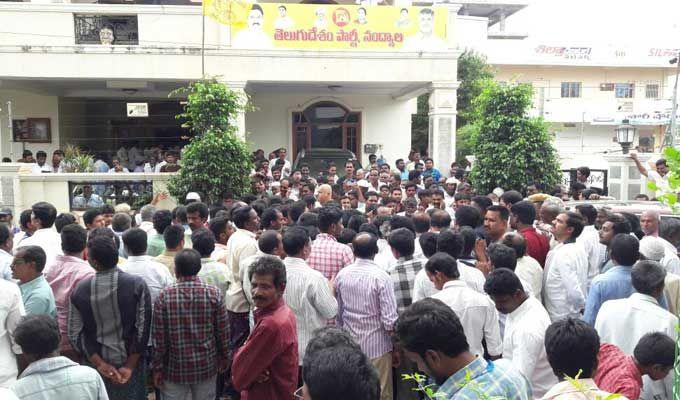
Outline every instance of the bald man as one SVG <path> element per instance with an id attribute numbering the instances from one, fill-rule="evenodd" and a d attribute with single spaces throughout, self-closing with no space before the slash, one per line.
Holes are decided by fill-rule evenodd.
<path id="1" fill-rule="evenodd" d="M 322 206 L 332 200 L 332 187 L 327 184 L 323 184 L 319 186 L 317 197 L 318 201 Z"/>
<path id="2" fill-rule="evenodd" d="M 660 215 L 657 210 L 647 210 L 642 213 L 640 217 L 640 222 L 641 228 L 645 235 L 648 236 L 658 237 L 659 233 L 659 229 Z"/>

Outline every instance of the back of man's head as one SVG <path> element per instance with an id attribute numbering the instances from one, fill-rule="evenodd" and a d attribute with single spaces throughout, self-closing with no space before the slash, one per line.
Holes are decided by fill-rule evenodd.
<path id="1" fill-rule="evenodd" d="M 437 252 L 444 252 L 451 256 L 452 258 L 457 259 L 460 257 L 463 250 L 464 244 L 463 240 L 459 234 L 450 230 L 447 230 L 440 232 L 437 241 Z"/>
<path id="2" fill-rule="evenodd" d="M 32 205 L 32 214 L 36 219 L 40 221 L 41 227 L 43 229 L 52 227 L 56 218 L 57 214 L 57 210 L 52 204 L 45 202 L 39 202 Z"/>
<path id="3" fill-rule="evenodd" d="M 545 346 L 548 360 L 554 373 L 561 381 L 568 377 L 574 378 L 579 374 L 580 379 L 593 378 L 597 366 L 600 343 L 598 333 L 590 326 L 580 319 L 568 318 L 553 323 L 547 329 L 545 335 Z"/>
<path id="4" fill-rule="evenodd" d="M 437 252 L 437 248 L 438 234 L 433 232 L 425 232 L 418 238 L 424 257 L 429 258 Z"/>
<path id="5" fill-rule="evenodd" d="M 15 329 L 14 334 L 14 341 L 21 347 L 23 354 L 30 356 L 35 360 L 50 357 L 57 354 L 56 353 L 59 348 L 60 338 L 59 328 L 56 320 L 48 315 L 30 315 L 23 317 Z"/>
<path id="6" fill-rule="evenodd" d="M 490 261 L 494 268 L 505 268 L 514 271 L 516 267 L 517 261 L 517 256 L 514 249 L 503 244 L 497 243 L 492 243 L 487 249 Z"/>
<path id="7" fill-rule="evenodd" d="M 409 257 L 413 255 L 415 247 L 415 234 L 411 231 L 406 228 L 398 228 L 398 229 L 391 231 L 388 238 L 388 242 L 392 249 L 397 251 L 401 257 Z"/>
<path id="8" fill-rule="evenodd" d="M 205 228 L 200 228 L 193 231 L 191 235 L 192 246 L 194 250 L 198 251 L 202 258 L 210 257 L 215 248 L 215 237 L 211 231 Z"/>
<path id="9" fill-rule="evenodd" d="M 115 232 L 121 233 L 131 228 L 132 221 L 130 215 L 123 213 L 116 213 L 113 217 L 111 223 L 111 229 Z"/>
<path id="10" fill-rule="evenodd" d="M 175 275 L 181 277 L 188 277 L 197 275 L 201 268 L 201 256 L 199 252 L 193 249 L 182 249 L 176 254 L 174 259 L 175 265 Z"/>
<path id="11" fill-rule="evenodd" d="M 58 233 L 61 233 L 63 229 L 66 225 L 73 224 L 77 222 L 76 219 L 74 215 L 69 213 L 61 213 L 56 217 L 54 225 Z"/>
<path id="12" fill-rule="evenodd" d="M 431 226 L 431 220 L 430 216 L 426 213 L 422 212 L 416 212 L 412 217 L 416 233 L 421 234 L 425 232 L 428 232 Z"/>
<path id="13" fill-rule="evenodd" d="M 113 237 L 108 237 L 104 235 L 97 235 L 99 236 L 89 238 L 87 243 L 88 253 L 88 260 L 102 270 L 108 270 L 116 267 L 118 260 L 118 249 L 115 241 Z M 108 228 L 99 228 L 103 230 Z"/>
<path id="14" fill-rule="evenodd" d="M 582 204 L 576 206 L 576 210 L 583 216 L 585 221 L 586 221 L 586 225 L 592 225 L 595 223 L 597 216 L 597 209 L 591 204 Z"/>
<path id="15" fill-rule="evenodd" d="M 332 224 L 337 224 L 341 221 L 342 217 L 342 212 L 340 208 L 333 206 L 325 206 L 320 209 L 318 215 L 318 227 L 320 231 L 324 233 L 328 233 L 330 228 Z"/>
<path id="16" fill-rule="evenodd" d="M 521 234 L 515 233 L 506 233 L 503 238 L 502 244 L 511 248 L 515 251 L 516 257 L 518 260 L 526 255 L 526 240 Z"/>
<path id="17" fill-rule="evenodd" d="M 417 354 L 425 360 L 427 351 L 435 351 L 446 357 L 456 357 L 469 350 L 469 345 L 461 323 L 459 319 L 451 308 L 439 300 L 431 298 L 426 298 L 411 305 L 400 315 L 395 325 L 395 332 L 399 341 L 406 350 Z"/>
<path id="18" fill-rule="evenodd" d="M 653 380 L 663 379 L 673 367 L 675 363 L 675 341 L 670 337 L 664 333 L 660 332 L 652 332 L 644 335 L 638 342 L 634 349 L 633 355 L 638 364 L 654 371 L 648 374 Z"/>
<path id="19" fill-rule="evenodd" d="M 147 204 L 140 209 L 140 216 L 142 221 L 146 221 L 151 222 L 153 218 L 153 216 L 156 211 L 156 207 L 150 204 Z"/>
<path id="20" fill-rule="evenodd" d="M 347 332 L 337 328 L 319 328 L 314 334 L 307 347 L 303 362 L 303 379 L 311 400 L 342 400 L 349 399 L 378 400 L 380 396 L 380 382 L 377 372 L 361 349 Z"/>
<path id="21" fill-rule="evenodd" d="M 353 252 L 356 258 L 369 259 L 373 259 L 378 252 L 377 238 L 374 234 L 366 232 L 361 232 L 356 235 L 352 243 Z"/>
<path id="22" fill-rule="evenodd" d="M 516 203 L 511 206 L 511 212 L 522 225 L 532 225 L 536 218 L 536 210 L 532 202 L 526 201 L 521 201 Z"/>
<path id="23" fill-rule="evenodd" d="M 656 261 L 646 260 L 636 262 L 631 271 L 631 282 L 634 289 L 639 293 L 654 297 L 660 295 L 663 291 L 666 274 L 666 271 L 662 265 Z"/>
<path id="24" fill-rule="evenodd" d="M 639 242 L 636 237 L 629 234 L 617 234 L 611 241 L 610 245 L 611 259 L 618 265 L 627 266 L 631 266 L 640 259 L 639 248 Z"/>
<path id="25" fill-rule="evenodd" d="M 470 206 L 461 206 L 456 209 L 455 217 L 456 217 L 455 221 L 457 226 L 461 227 L 466 226 L 473 228 L 478 227 L 481 223 L 481 215 L 479 210 L 474 207 Z"/>
<path id="26" fill-rule="evenodd" d="M 451 222 L 451 218 L 448 212 L 444 210 L 435 210 L 432 214 L 430 218 L 430 223 L 433 228 L 441 229 L 445 229 L 450 228 Z"/>
<path id="27" fill-rule="evenodd" d="M 510 190 L 503 193 L 500 198 L 501 202 L 503 202 L 506 206 L 510 206 L 522 201 L 523 197 L 518 191 L 512 190 Z"/>
<path id="28" fill-rule="evenodd" d="M 281 238 L 280 234 L 276 231 L 272 230 L 267 230 L 261 234 L 258 240 L 258 247 L 263 253 L 270 254 L 274 253 L 275 249 L 279 248 L 281 242 Z"/>
<path id="29" fill-rule="evenodd" d="M 284 250 L 289 257 L 295 257 L 301 254 L 304 249 L 306 245 L 308 245 L 310 240 L 309 235 L 306 229 L 302 227 L 294 226 L 287 229 L 284 233 L 282 239 L 283 246 Z"/>
<path id="30" fill-rule="evenodd" d="M 390 221 L 390 230 L 393 231 L 400 228 L 405 228 L 409 230 L 415 234 L 416 232 L 415 226 L 411 218 L 409 218 L 404 216 L 394 215 Z"/>
<path id="31" fill-rule="evenodd" d="M 180 245 L 184 237 L 185 232 L 183 227 L 178 225 L 172 225 L 167 228 L 163 234 L 164 241 L 166 249 L 173 250 L 177 249 Z"/>
<path id="32" fill-rule="evenodd" d="M 71 224 L 63 227 L 60 234 L 62 251 L 67 254 L 76 254 L 82 252 L 86 248 L 87 240 L 87 231 L 81 226 L 77 224 Z"/>
<path id="33" fill-rule="evenodd" d="M 145 255 L 147 248 L 147 235 L 145 231 L 139 228 L 131 228 L 124 233 L 122 237 L 123 238 L 123 242 L 128 254 L 132 256 L 136 256 Z"/>
<path id="34" fill-rule="evenodd" d="M 426 271 L 433 275 L 439 272 L 448 278 L 453 279 L 458 279 L 460 276 L 459 270 L 457 264 L 456 259 L 446 253 L 442 252 L 438 252 L 431 256 L 425 266 Z"/>
<path id="35" fill-rule="evenodd" d="M 153 215 L 152 220 L 154 228 L 158 234 L 162 235 L 167 227 L 172 224 L 172 215 L 171 211 L 167 210 L 157 210 Z"/>

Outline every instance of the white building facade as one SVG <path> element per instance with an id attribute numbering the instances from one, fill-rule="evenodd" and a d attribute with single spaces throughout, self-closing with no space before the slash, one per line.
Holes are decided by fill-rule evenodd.
<path id="1" fill-rule="evenodd" d="M 445 171 L 455 155 L 456 80 L 460 37 L 479 36 L 479 41 L 486 39 L 487 18 L 461 16 L 463 23 L 458 24 L 460 5 L 441 5 L 446 15 L 445 47 L 434 51 L 385 50 L 251 49 L 233 48 L 229 27 L 206 17 L 204 27 L 200 5 L 79 4 L 75 3 L 53 4 L 2 2 L 0 8 L 0 156 L 17 160 L 24 149 L 50 153 L 71 143 L 109 154 L 127 142 L 171 142 L 186 138 L 174 116 L 181 108 L 181 97 L 168 97 L 172 91 L 202 77 L 217 77 L 233 89 L 246 92 L 256 109 L 239 118 L 240 130 L 253 149 L 262 148 L 267 153 L 279 147 L 287 147 L 291 155 L 310 147 L 337 147 L 353 151 L 363 164 L 371 152 L 377 152 L 392 162 L 407 155 L 411 141 L 411 115 L 416 112 L 416 97 L 430 92 L 430 153 Z M 98 22 L 97 18 L 120 22 L 128 30 L 122 33 L 130 42 L 110 45 L 88 42 L 86 25 Z M 15 137 L 22 123 L 29 120 L 49 125 L 49 140 L 34 142 Z M 324 137 L 316 135 L 324 121 L 302 120 L 316 109 L 316 113 L 345 114 Z M 149 118 L 127 118 L 125 105 L 132 102 L 148 102 Z M 205 32 L 205 53 L 202 57 L 203 28 Z M 472 26 L 465 19 L 478 19 Z"/>

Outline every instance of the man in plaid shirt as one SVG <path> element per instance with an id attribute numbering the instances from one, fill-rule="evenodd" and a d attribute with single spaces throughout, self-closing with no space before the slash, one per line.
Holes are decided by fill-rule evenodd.
<path id="1" fill-rule="evenodd" d="M 397 303 L 397 310 L 400 315 L 412 302 L 415 277 L 418 272 L 424 267 L 424 259 L 414 259 L 413 255 L 415 247 L 415 234 L 407 228 L 398 228 L 390 233 L 388 243 L 397 262 L 393 270 L 390 271 L 390 275 L 394 283 L 394 290 Z"/>
<path id="2" fill-rule="evenodd" d="M 309 266 L 323 274 L 327 279 L 332 281 L 340 270 L 354 261 L 352 249 L 348 246 L 338 242 L 336 238 L 339 236 L 344 228 L 342 221 L 342 211 L 336 206 L 325 206 L 319 211 L 318 216 L 320 234 L 318 234 L 312 246 L 311 252 L 307 262 Z"/>
<path id="3" fill-rule="evenodd" d="M 175 256 L 175 268 L 177 283 L 161 292 L 155 304 L 153 320 L 153 334 L 155 348 L 152 363 L 154 385 L 160 389 L 163 397 L 167 399 L 185 399 L 189 393 L 195 399 L 215 399 L 216 389 L 216 374 L 225 371 L 229 361 L 229 328 L 226 309 L 221 291 L 217 287 L 203 283 L 197 276 L 201 268 L 201 255 L 193 249 L 184 249 Z"/>

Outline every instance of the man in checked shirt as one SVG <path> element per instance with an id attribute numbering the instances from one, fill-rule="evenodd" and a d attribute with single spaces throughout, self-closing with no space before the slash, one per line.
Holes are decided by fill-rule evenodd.
<path id="1" fill-rule="evenodd" d="M 229 364 L 229 326 L 227 320 L 227 313 L 221 291 L 217 287 L 203 283 L 197 276 L 201 268 L 201 255 L 194 249 L 183 249 L 175 256 L 175 270 L 177 282 L 160 293 L 154 307 L 153 324 L 155 351 L 153 355 L 152 365 L 154 385 L 161 390 L 162 398 L 167 400 L 180 399 L 215 399 L 217 374 L 223 372 Z"/>

